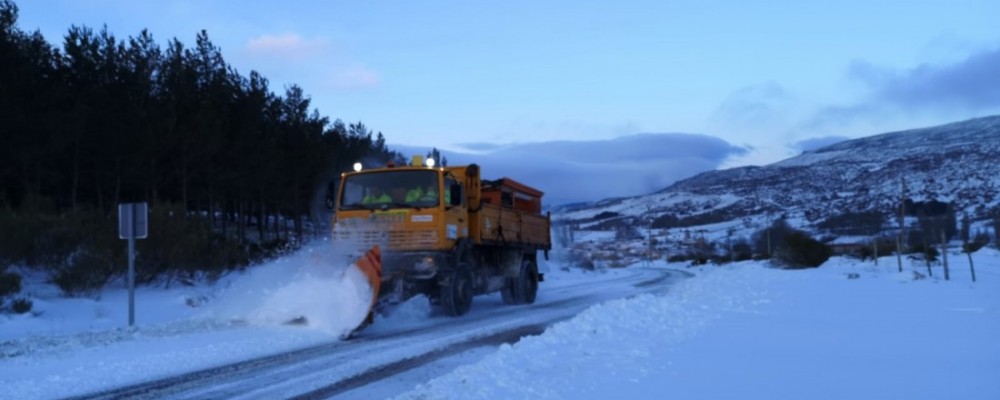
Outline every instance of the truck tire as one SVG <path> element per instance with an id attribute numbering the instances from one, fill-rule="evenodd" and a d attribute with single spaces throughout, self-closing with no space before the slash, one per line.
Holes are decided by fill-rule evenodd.
<path id="1" fill-rule="evenodd" d="M 530 260 L 523 260 L 513 293 L 518 304 L 532 304 L 535 302 L 538 286 L 538 274 L 537 267 L 534 261 Z"/>
<path id="2" fill-rule="evenodd" d="M 450 316 L 460 316 L 466 314 L 471 307 L 473 295 L 473 281 L 471 272 L 466 266 L 460 266 L 450 271 L 449 279 L 440 286 L 439 302 L 446 314 Z"/>
<path id="3" fill-rule="evenodd" d="M 533 304 L 536 297 L 538 285 L 538 278 L 537 267 L 533 261 L 527 259 L 523 261 L 517 277 L 511 278 L 506 278 L 506 283 L 504 287 L 501 291 L 501 296 L 504 303 L 509 305 L 520 304 Z"/>
<path id="4" fill-rule="evenodd" d="M 514 292 L 517 280 L 516 278 L 505 278 L 505 284 L 501 291 L 501 297 L 504 304 L 511 305 L 518 304 L 516 296 Z"/>

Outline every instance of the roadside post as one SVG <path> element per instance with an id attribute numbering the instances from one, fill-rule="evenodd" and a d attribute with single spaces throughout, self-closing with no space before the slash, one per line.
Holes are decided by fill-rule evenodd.
<path id="1" fill-rule="evenodd" d="M 119 239 L 128 239 L 128 271 L 127 276 L 129 295 L 128 323 L 129 327 L 134 326 L 135 314 L 135 308 L 134 304 L 135 296 L 135 239 L 144 239 L 148 237 L 148 205 L 145 201 L 140 203 L 123 203 L 119 204 Z"/>

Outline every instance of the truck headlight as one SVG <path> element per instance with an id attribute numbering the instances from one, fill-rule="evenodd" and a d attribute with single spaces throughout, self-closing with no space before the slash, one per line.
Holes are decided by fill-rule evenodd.
<path id="1" fill-rule="evenodd" d="M 419 259 L 414 265 L 414 270 L 419 272 L 423 272 L 430 271 L 436 268 L 436 263 L 434 257 L 430 256 L 424 256 Z"/>

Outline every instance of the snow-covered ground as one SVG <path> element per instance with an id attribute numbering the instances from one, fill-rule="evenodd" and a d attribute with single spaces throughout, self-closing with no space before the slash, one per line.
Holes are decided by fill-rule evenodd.
<path id="1" fill-rule="evenodd" d="M 517 398 L 550 399 L 574 398 L 837 399 L 998 399 L 1000 392 L 1000 257 L 996 251 L 986 250 L 974 255 L 978 282 L 972 284 L 967 260 L 953 256 L 950 282 L 939 277 L 915 280 L 913 271 L 923 271 L 921 265 L 907 259 L 905 273 L 899 273 L 893 259 L 881 258 L 880 266 L 837 257 L 818 269 L 797 271 L 777 270 L 752 261 L 704 269 L 700 276 L 683 282 L 665 296 L 646 295 L 602 304 L 553 327 L 540 336 L 526 338 L 471 365 L 462 366 L 399 397 L 407 399 L 444 398 Z"/>
<path id="2" fill-rule="evenodd" d="M 348 393 L 354 397 L 419 399 L 522 398 L 541 399 L 584 398 L 626 398 L 997 399 L 1000 385 L 1000 251 L 985 249 L 973 254 L 978 282 L 972 283 L 965 254 L 950 254 L 951 281 L 944 281 L 938 265 L 933 276 L 915 280 L 915 272 L 927 274 L 922 263 L 904 259 L 904 273 L 898 273 L 894 257 L 881 258 L 877 267 L 870 261 L 834 258 L 818 269 L 788 272 L 755 261 L 690 269 L 678 264 L 653 264 L 654 268 L 679 268 L 697 274 L 670 287 L 667 292 L 608 301 L 514 344 L 472 351 L 431 363 L 367 392 L 363 387 Z M 111 287 L 97 299 L 59 299 L 47 286 L 30 285 L 38 315 L 0 316 L 0 399 L 56 398 L 169 375 L 256 356 L 339 340 L 329 324 L 314 330 L 267 323 L 288 313 L 281 289 L 291 286 L 301 292 L 311 290 L 292 281 L 275 282 L 270 272 L 304 263 L 292 258 L 263 266 L 251 277 L 229 277 L 215 286 L 142 289 L 137 296 L 137 331 L 119 329 L 126 324 L 125 292 Z M 419 305 L 376 323 L 376 332 L 414 324 L 428 315 Z M 601 281 L 603 275 L 563 271 L 555 264 L 541 290 L 568 282 Z"/>

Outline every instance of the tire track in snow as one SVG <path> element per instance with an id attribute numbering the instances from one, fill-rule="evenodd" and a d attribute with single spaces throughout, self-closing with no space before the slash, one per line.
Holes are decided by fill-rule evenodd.
<path id="1" fill-rule="evenodd" d="M 693 276 L 690 272 L 677 270 L 639 270 L 639 274 L 598 281 L 554 287 L 550 293 L 557 296 L 555 300 L 540 302 L 530 306 L 497 306 L 463 318 L 443 319 L 435 325 L 364 335 L 348 341 L 339 341 L 182 374 L 157 380 L 70 398 L 76 399 L 217 398 L 230 398 L 244 396 L 258 396 L 271 398 L 288 397 L 287 390 L 297 390 L 292 398 L 319 398 L 328 397 L 397 375 L 442 358 L 458 354 L 479 347 L 513 343 L 525 336 L 541 334 L 547 326 L 572 317 L 590 305 L 609 300 L 599 289 L 584 290 L 590 288 L 624 284 L 639 289 L 639 293 L 655 292 L 666 287 L 672 278 Z M 439 345 L 387 361 L 371 360 L 382 350 L 409 346 L 428 341 L 440 341 Z M 326 371 L 358 360 L 369 360 L 352 370 L 331 374 Z M 314 378 L 323 380 L 319 387 L 287 388 L 295 382 L 310 381 Z"/>
<path id="2" fill-rule="evenodd" d="M 296 400 L 302 400 L 325 399 L 366 385 L 374 382 L 380 381 L 446 357 L 460 354 L 473 349 L 486 346 L 498 346 L 502 344 L 511 344 L 527 336 L 534 336 L 543 333 L 549 324 L 535 324 L 495 333 L 487 336 L 474 338 L 454 344 L 446 348 L 426 353 L 416 357 L 404 359 L 377 367 L 338 382 L 289 398 Z"/>

